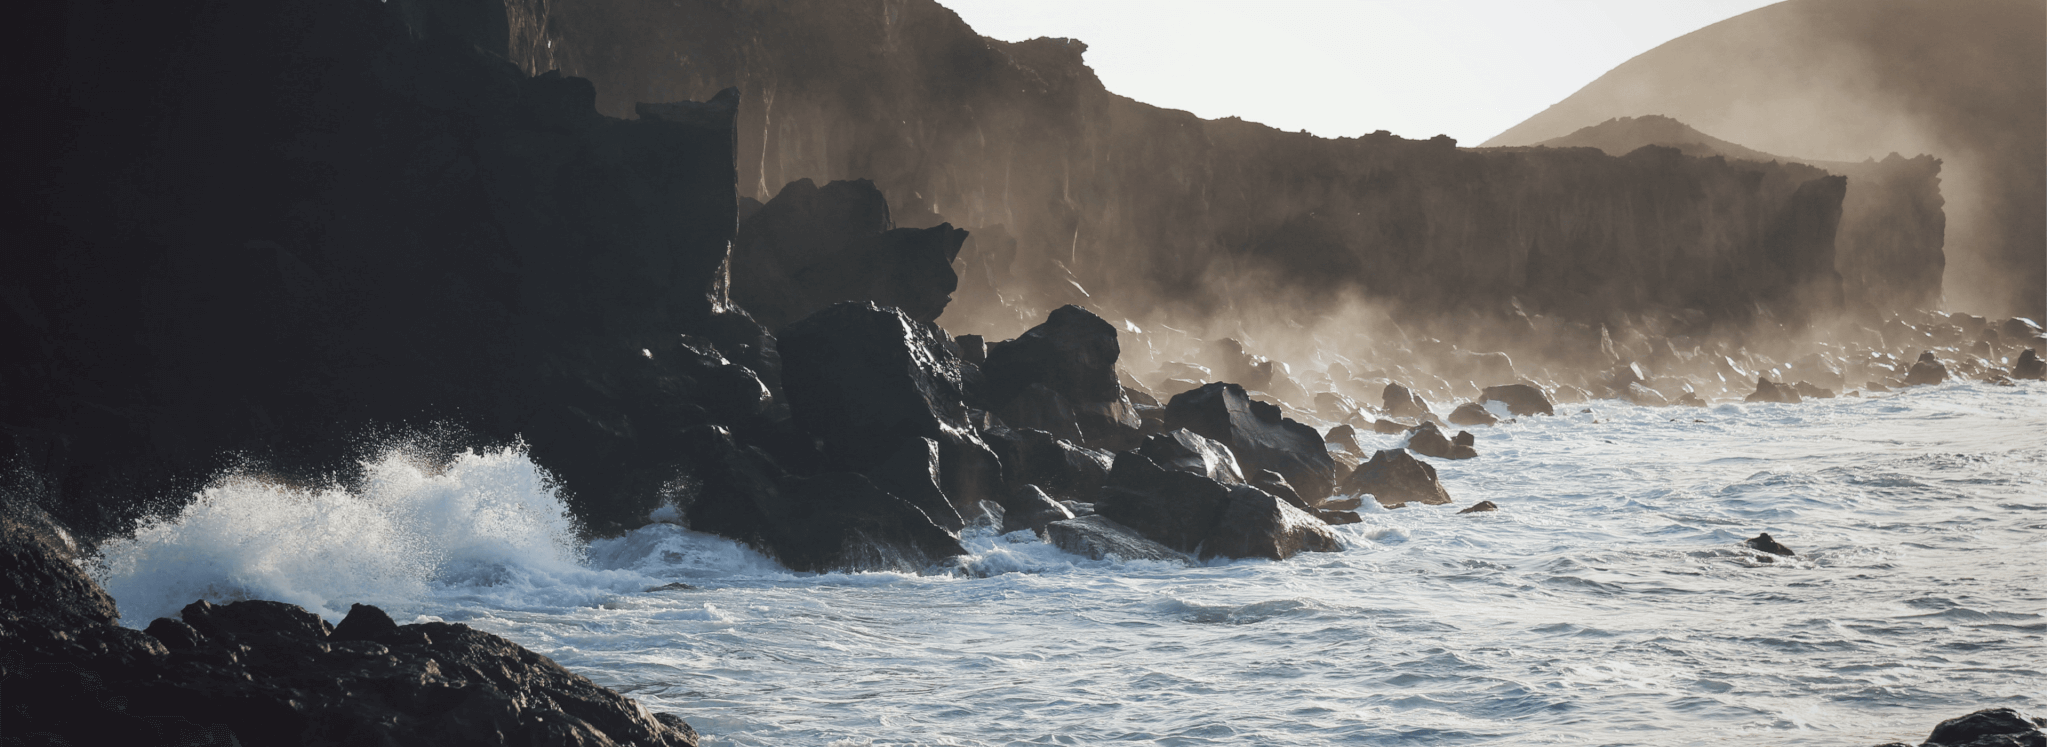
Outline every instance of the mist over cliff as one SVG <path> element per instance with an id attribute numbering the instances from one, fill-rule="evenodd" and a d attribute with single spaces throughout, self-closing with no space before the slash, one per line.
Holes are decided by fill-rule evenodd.
<path id="1" fill-rule="evenodd" d="M 2024 0 L 1792 0 L 1744 14 L 1668 42 L 1617 67 L 1571 96 L 1485 143 L 1490 146 L 1536 144 L 1612 118 L 1665 115 L 1747 147 L 1791 157 L 1847 162 L 1927 154 L 1943 161 L 1942 186 L 1948 219 L 1945 302 L 1950 308 L 1978 313 L 2038 316 L 2045 306 L 2044 205 L 2048 203 L 2048 171 L 2044 171 L 2044 50 L 2044 5 Z"/>

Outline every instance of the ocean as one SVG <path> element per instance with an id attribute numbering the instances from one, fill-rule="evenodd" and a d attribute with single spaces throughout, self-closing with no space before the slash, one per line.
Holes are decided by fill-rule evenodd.
<path id="1" fill-rule="evenodd" d="M 1650 409 L 1604 400 L 1475 431 L 1479 459 L 1435 463 L 1453 505 L 1362 510 L 1363 522 L 1336 528 L 1347 549 L 1278 561 L 1116 562 L 1072 556 L 1023 533 L 969 532 L 970 557 L 919 573 L 795 574 L 732 542 L 664 523 L 583 544 L 544 475 L 515 447 L 433 463 L 393 444 L 350 489 L 285 486 L 249 471 L 221 476 L 180 514 L 105 544 L 89 565 L 137 629 L 197 599 L 277 598 L 339 620 L 353 601 L 381 605 L 401 623 L 438 618 L 498 633 L 657 710 L 680 714 L 716 745 L 1397 745 L 1867 745 L 1923 738 L 1936 722 L 1987 706 L 2048 711 L 2048 454 L 2048 388 L 1955 382 L 1862 398 Z M 1774 559 L 1742 545 L 1765 531 L 1800 554 Z M 1493 513 L 1456 514 L 1481 499 L 1499 504 Z M 1400 437 L 1365 435 L 1369 447 L 1390 448 Z"/>

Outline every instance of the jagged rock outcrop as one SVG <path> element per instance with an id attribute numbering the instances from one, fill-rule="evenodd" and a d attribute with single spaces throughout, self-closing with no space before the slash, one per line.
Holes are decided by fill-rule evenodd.
<path id="1" fill-rule="evenodd" d="M 1539 414 L 1546 415 L 1554 415 L 1554 407 L 1549 397 L 1538 387 L 1524 383 L 1508 384 L 1483 388 L 1479 403 L 1500 402 L 1516 417 L 1526 417 Z"/>
<path id="2" fill-rule="evenodd" d="M 1411 455 L 1404 449 L 1381 450 L 1351 474 L 1339 488 L 1339 492 L 1348 495 L 1370 495 L 1379 503 L 1390 508 L 1399 507 L 1409 502 L 1431 505 L 1451 503 L 1451 499 L 1438 480 L 1435 468 Z"/>
<path id="3" fill-rule="evenodd" d="M 868 303 L 841 302 L 787 326 L 778 340 L 783 364 L 783 382 L 795 424 L 819 440 L 833 469 L 862 472 L 885 461 L 907 441 L 920 437 L 932 439 L 939 448 L 943 490 L 962 515 L 969 515 L 980 500 L 1002 500 L 1001 463 L 966 419 L 966 365 L 946 346 L 943 330 L 908 318 L 901 311 Z"/>
<path id="4" fill-rule="evenodd" d="M 1165 424 L 1166 429 L 1185 429 L 1228 447 L 1244 471 L 1267 469 L 1282 475 L 1312 504 L 1329 495 L 1336 481 L 1335 464 L 1315 429 L 1282 416 L 1279 406 L 1251 399 L 1242 387 L 1229 383 L 1216 383 L 1174 396 L 1167 405 Z"/>
<path id="5" fill-rule="evenodd" d="M 1923 352 L 1907 371 L 1904 381 L 1907 386 L 1939 384 L 1950 378 L 1948 368 L 1930 352 Z"/>
<path id="6" fill-rule="evenodd" d="M 686 433 L 682 447 L 689 456 L 697 490 L 679 508 L 685 524 L 694 530 L 721 535 L 753 547 L 793 570 L 819 572 L 838 570 L 921 570 L 946 558 L 966 554 L 956 538 L 911 501 L 878 486 L 874 480 L 854 472 L 827 472 L 810 476 L 790 475 L 759 449 L 740 443 L 722 426 L 702 426 Z M 912 455 L 931 441 L 913 437 L 907 440 Z"/>
<path id="7" fill-rule="evenodd" d="M 1176 470 L 1163 467 L 1141 453 L 1135 451 L 1119 454 L 1095 508 L 1101 515 L 1172 549 L 1203 557 L 1262 557 L 1278 560 L 1306 551 L 1334 551 L 1342 547 L 1324 520 L 1251 485 L 1225 485 L 1189 469 L 1193 464 L 1184 464 Z"/>
<path id="8" fill-rule="evenodd" d="M 1115 372 L 1120 353 L 1116 328 L 1086 309 L 1068 304 L 1052 311 L 1045 321 L 1014 339 L 989 345 L 984 370 L 987 380 L 986 398 L 991 409 L 1016 426 L 1039 427 L 1030 423 L 1039 412 L 1071 413 L 1072 429 L 1079 433 L 1081 442 L 1095 448 L 1123 451 L 1138 445 L 1142 423 Z"/>
<path id="9" fill-rule="evenodd" d="M 1745 398 L 1745 402 L 1769 402 L 1793 404 L 1799 404 L 1804 400 L 1795 387 L 1771 381 L 1759 376 L 1755 391 Z"/>
<path id="10" fill-rule="evenodd" d="M 1028 485 L 1035 485 L 1058 500 L 1092 502 L 1097 491 L 1105 482 L 1113 460 L 1111 453 L 1094 450 L 1057 438 L 1046 432 L 1028 429 L 997 428 L 982 432 L 984 439 L 1000 460 L 1007 492 L 1012 494 Z M 1004 499 L 1006 509 L 1016 510 Z"/>
<path id="11" fill-rule="evenodd" d="M 36 528 L 7 515 L 0 524 L 0 644 L 9 654 L 0 664 L 0 697 L 7 705 L 6 736 L 72 744 L 180 745 L 341 744 L 432 745 L 530 743 L 680 747 L 697 744 L 696 732 L 678 716 L 657 713 L 502 638 L 458 624 L 428 623 L 398 626 L 376 608 L 357 605 L 337 629 L 295 605 L 253 599 L 218 607 L 202 600 L 186 607 L 178 619 L 158 619 L 145 632 L 117 626 L 114 603 L 90 578 L 62 557 L 62 547 Z"/>
<path id="12" fill-rule="evenodd" d="M 731 297 L 769 329 L 776 330 L 839 301 L 864 301 L 899 309 L 916 321 L 931 323 L 942 314 L 959 282 L 953 265 L 968 234 L 947 224 L 925 228 L 894 228 L 885 196 L 868 180 L 835 181 L 819 188 L 809 179 L 799 179 L 783 187 L 778 194 L 740 223 L 732 252 Z"/>
<path id="13" fill-rule="evenodd" d="M 1049 541 L 1068 552 L 1098 560 L 1113 558 L 1124 560 L 1184 560 L 1186 555 L 1153 541 L 1134 531 L 1103 516 L 1092 515 L 1047 524 L 1046 531 Z"/>

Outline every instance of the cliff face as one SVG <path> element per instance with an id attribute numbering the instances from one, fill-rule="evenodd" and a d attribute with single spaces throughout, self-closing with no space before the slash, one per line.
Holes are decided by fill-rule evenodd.
<path id="1" fill-rule="evenodd" d="M 713 387 L 674 341 L 678 331 L 746 338 L 746 326 L 721 313 L 727 246 L 735 231 L 732 100 L 655 107 L 633 121 L 599 116 L 591 83 L 556 75 L 528 78 L 488 48 L 503 48 L 504 25 L 459 3 L 229 3 L 202 15 L 79 5 L 44 33 L 67 44 L 29 117 L 58 146 L 39 150 L 22 175 L 45 199 L 14 221 L 0 327 L 10 355 L 0 373 L 7 394 L 0 424 L 58 512 L 90 534 L 119 526 L 147 496 L 174 495 L 239 452 L 284 473 L 312 477 L 348 461 L 350 446 L 371 428 L 444 422 L 501 443 L 523 434 L 536 459 L 589 495 L 660 477 L 629 470 L 639 452 L 661 450 L 662 420 L 701 421 L 712 415 L 644 405 L 649 391 Z"/>
<path id="2" fill-rule="evenodd" d="M 601 110 L 620 111 L 631 98 L 696 98 L 729 85 L 747 91 L 738 114 L 741 190 L 765 201 L 791 180 L 872 179 L 887 196 L 898 225 L 923 226 L 949 221 L 974 233 L 962 255 L 963 284 L 943 321 L 957 329 L 1012 334 L 1056 304 L 1082 301 L 1107 314 L 1164 321 L 1231 311 L 1314 317 L 1353 295 L 1388 300 L 1412 315 L 1453 307 L 1507 308 L 1510 296 L 1538 311 L 1587 320 L 1652 306 L 1690 306 L 1717 316 L 1742 316 L 1761 304 L 1795 312 L 1840 299 L 1833 252 L 1842 180 L 1804 166 L 1708 162 L 1665 151 L 1618 159 L 1591 152 L 1461 150 L 1446 139 L 1411 141 L 1384 135 L 1329 140 L 1234 120 L 1207 121 L 1111 95 L 1082 62 L 1083 43 L 1053 38 L 1012 44 L 983 38 L 931 0 L 747 3 L 562 0 L 524 3 L 512 11 L 510 57 L 535 73 L 555 69 L 598 82 Z"/>
<path id="3" fill-rule="evenodd" d="M 1977 314 L 2039 316 L 2047 304 L 2048 166 L 2047 82 L 2040 62 L 2048 50 L 2048 8 L 2028 0 L 1790 0 L 1743 14 L 1665 43 L 1613 69 L 1586 87 L 1486 143 L 1490 146 L 1533 145 L 1615 117 L 1663 115 L 1766 152 L 1854 162 L 1888 153 L 1931 154 L 1943 162 L 1946 232 L 1945 304 Z"/>
<path id="4" fill-rule="evenodd" d="M 1848 178 L 1837 242 L 1835 268 L 1844 279 L 1845 298 L 1851 307 L 1871 311 L 1903 311 L 1941 306 L 1946 220 L 1940 177 L 1942 162 L 1928 154 L 1906 159 L 1894 153 L 1882 160 L 1868 159 L 1862 162 L 1833 162 L 1773 155 L 1715 138 L 1669 117 L 1652 116 L 1615 118 L 1539 144 L 1550 148 L 1591 147 L 1619 157 L 1647 145 L 1672 147 L 1687 155 L 1764 162 L 1782 161 L 1807 164 Z"/>

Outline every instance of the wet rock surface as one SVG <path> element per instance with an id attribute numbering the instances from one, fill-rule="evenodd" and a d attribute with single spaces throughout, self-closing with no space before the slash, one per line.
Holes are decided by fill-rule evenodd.
<path id="1" fill-rule="evenodd" d="M 1187 556 L 1148 538 L 1099 514 L 1050 523 L 1046 527 L 1046 533 L 1050 542 L 1068 552 L 1098 560 L 1113 558 L 1125 560 L 1184 560 Z"/>
<path id="2" fill-rule="evenodd" d="M 2048 721 L 2038 717 L 2030 717 L 2011 708 L 1994 708 L 1981 710 L 1941 722 L 1918 747 L 2040 747 L 2048 742 L 2048 734 L 2044 734 L 2043 728 L 2048 726 Z M 1891 742 L 1876 747 L 1913 747 L 1907 742 Z"/>
<path id="3" fill-rule="evenodd" d="M 1464 434 L 1468 440 L 1462 444 L 1444 436 L 1442 432 L 1434 423 L 1426 422 L 1408 431 L 1406 449 L 1415 453 L 1438 458 L 1458 460 L 1476 458 L 1477 453 L 1472 444 L 1469 434 Z"/>
<path id="4" fill-rule="evenodd" d="M 1241 386 L 1217 382 L 1174 396 L 1167 406 L 1165 428 L 1188 430 L 1229 447 L 1245 470 L 1269 469 L 1280 474 L 1306 499 L 1314 503 L 1329 495 L 1335 481 L 1335 465 L 1316 430 L 1285 417 L 1277 406 L 1250 398 Z"/>
<path id="5" fill-rule="evenodd" d="M 292 605 L 256 599 L 217 606 L 202 600 L 186 607 L 178 619 L 157 619 L 146 633 L 116 626 L 112 601 L 49 543 L 18 521 L 0 525 L 0 548 L 8 562 L 0 578 L 0 640 L 10 654 L 0 665 L 8 737 L 46 734 L 72 744 L 182 745 L 345 744 L 439 745 L 468 744 L 696 745 L 697 734 L 673 714 L 657 714 L 502 638 L 455 623 L 396 625 L 378 608 L 359 605 L 332 631 L 318 616 Z"/>
<path id="6" fill-rule="evenodd" d="M 1404 449 L 1381 450 L 1351 474 L 1339 488 L 1340 493 L 1351 495 L 1370 495 L 1383 506 L 1398 507 L 1409 502 L 1431 505 L 1451 503 L 1451 499 L 1438 480 L 1435 468 L 1411 455 Z"/>
<path id="7" fill-rule="evenodd" d="M 968 234 L 947 224 L 922 229 L 893 227 L 886 198 L 869 180 L 834 181 L 820 188 L 809 179 L 796 180 L 740 223 L 732 252 L 731 297 L 772 331 L 841 301 L 869 302 L 898 309 L 914 320 L 931 323 L 941 315 L 959 284 L 953 265 Z"/>
<path id="8" fill-rule="evenodd" d="M 1068 304 L 1053 311 L 1045 321 L 1012 340 L 990 344 L 984 369 L 988 380 L 987 397 L 990 407 L 1009 423 L 1021 427 L 1036 427 L 1030 419 L 1012 416 L 1020 410 L 1066 410 L 1079 438 L 1070 439 L 1099 449 L 1126 450 L 1135 446 L 1140 438 L 1141 420 L 1117 377 L 1116 366 L 1120 353 L 1116 328 L 1086 309 Z M 1026 392 L 1043 392 L 1034 397 Z M 1062 431 L 1044 428 L 1058 435 Z"/>
<path id="9" fill-rule="evenodd" d="M 1745 541 L 1745 546 L 1758 551 L 1780 556 L 1794 557 L 1797 553 L 1777 541 L 1767 533 L 1760 533 L 1758 536 Z"/>
<path id="10" fill-rule="evenodd" d="M 1554 407 L 1550 398 L 1538 387 L 1524 383 L 1485 387 L 1479 400 L 1480 403 L 1498 402 L 1507 407 L 1510 413 L 1517 417 L 1526 417 L 1536 415 L 1554 415 Z"/>

